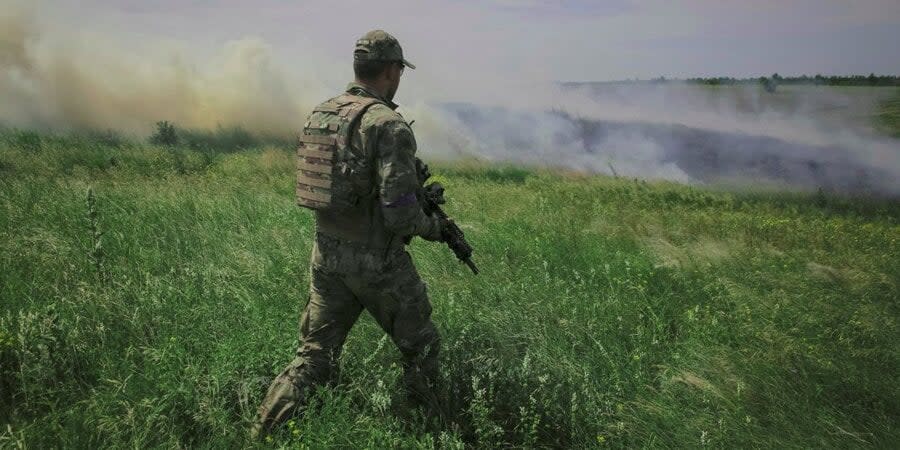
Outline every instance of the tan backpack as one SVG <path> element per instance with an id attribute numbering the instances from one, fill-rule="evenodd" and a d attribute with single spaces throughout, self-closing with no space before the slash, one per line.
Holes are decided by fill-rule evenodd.
<path id="1" fill-rule="evenodd" d="M 352 134 L 364 112 L 371 106 L 382 101 L 373 98 L 343 94 L 319 105 L 312 111 L 300 137 L 297 152 L 297 173 L 296 196 L 298 205 L 314 210 L 340 210 L 352 207 L 363 197 L 371 194 L 374 190 L 370 163 L 364 155 L 357 154 L 351 146 Z"/>

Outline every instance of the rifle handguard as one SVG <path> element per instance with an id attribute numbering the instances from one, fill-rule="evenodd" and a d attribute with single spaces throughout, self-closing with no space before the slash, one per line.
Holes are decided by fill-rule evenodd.
<path id="1" fill-rule="evenodd" d="M 431 174 L 427 165 L 416 157 L 416 166 L 420 185 L 425 186 L 418 191 L 422 201 L 422 208 L 426 215 L 433 215 L 440 219 L 442 224 L 442 236 L 444 241 L 460 261 L 464 262 L 476 275 L 480 272 L 471 259 L 473 250 L 466 240 L 462 231 L 444 212 L 440 206 L 446 202 L 444 195 L 444 188 L 440 183 L 436 182 L 425 185 Z"/>

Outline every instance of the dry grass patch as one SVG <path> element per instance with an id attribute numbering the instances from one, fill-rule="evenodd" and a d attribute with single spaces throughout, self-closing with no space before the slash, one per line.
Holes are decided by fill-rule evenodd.
<path id="1" fill-rule="evenodd" d="M 725 261 L 732 257 L 739 243 L 705 238 L 679 245 L 674 244 L 662 237 L 657 236 L 643 239 L 644 244 L 658 260 L 657 267 L 681 268 L 692 267 L 700 267 Z"/>

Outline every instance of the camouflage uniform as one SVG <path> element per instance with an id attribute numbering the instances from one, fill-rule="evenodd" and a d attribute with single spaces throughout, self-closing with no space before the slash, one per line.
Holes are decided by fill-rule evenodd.
<path id="1" fill-rule="evenodd" d="M 432 309 L 426 294 L 426 288 L 404 247 L 410 236 L 420 236 L 429 240 L 441 240 L 441 225 L 438 219 L 424 214 L 415 194 L 419 187 L 415 162 L 416 142 L 411 128 L 394 109 L 398 106 L 359 83 L 349 83 L 345 94 L 377 100 L 360 116 L 358 128 L 350 133 L 350 147 L 363 163 L 360 179 L 370 184 L 371 195 L 363 196 L 353 207 L 336 213 L 332 211 L 316 211 L 316 232 L 310 267 L 311 276 L 310 297 L 300 321 L 300 344 L 295 358 L 272 383 L 260 408 L 254 433 L 267 432 L 303 407 L 312 388 L 334 382 L 338 371 L 337 362 L 345 338 L 364 308 L 368 311 L 398 347 L 403 357 L 404 383 L 412 398 L 428 402 L 438 373 L 439 335 L 430 318 Z M 370 51 L 367 56 L 402 61 L 412 68 L 402 57 L 397 41 L 382 30 L 369 33 L 357 42 L 357 59 L 360 47 Z M 326 118 L 317 108 L 310 116 L 306 126 Z"/>

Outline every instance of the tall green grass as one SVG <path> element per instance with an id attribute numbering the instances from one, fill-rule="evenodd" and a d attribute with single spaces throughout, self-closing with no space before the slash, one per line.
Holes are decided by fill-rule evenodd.
<path id="1" fill-rule="evenodd" d="M 450 423 L 439 427 L 392 407 L 400 371 L 397 351 L 370 318 L 363 316 L 347 341 L 338 388 L 318 392 L 314 408 L 273 436 L 269 445 L 289 447 L 451 448 L 544 447 L 889 447 L 900 440 L 898 285 L 900 278 L 900 206 L 894 201 L 839 198 L 820 194 L 736 193 L 662 183 L 562 174 L 516 167 L 442 166 L 434 170 L 447 188 L 450 212 L 471 239 L 481 274 L 474 277 L 442 246 L 416 241 L 410 250 L 429 288 L 436 322 L 444 338 L 441 397 L 450 413 Z M 297 337 L 297 317 L 306 300 L 312 216 L 294 205 L 291 152 L 272 147 L 228 154 L 128 142 L 6 131 L 0 141 L 0 447 L 185 447 L 222 448 L 248 446 L 247 427 L 269 381 L 291 358 Z"/>

